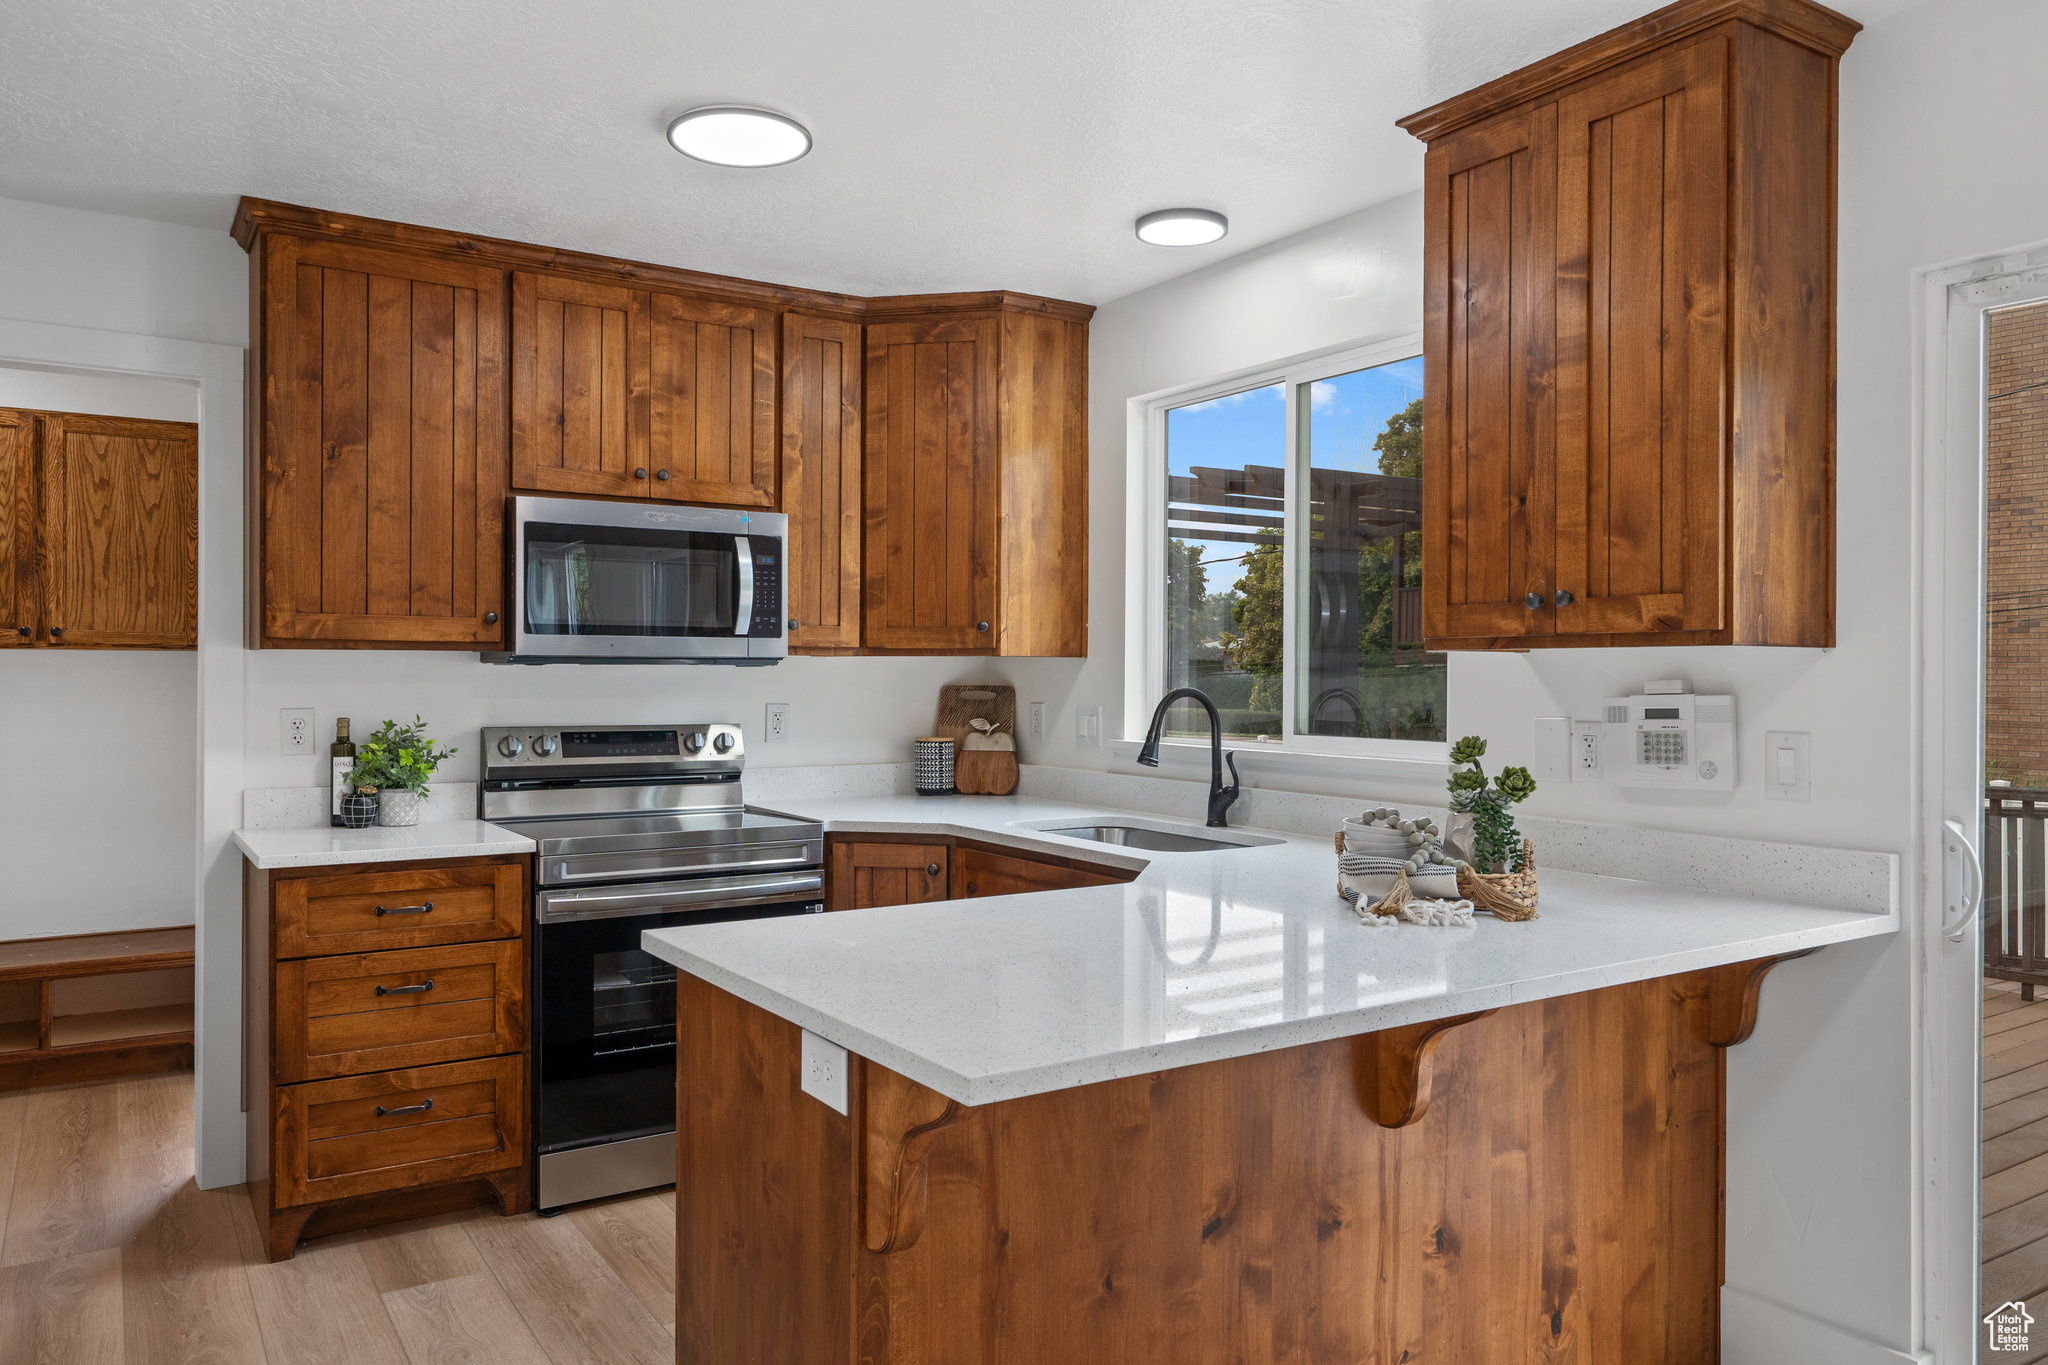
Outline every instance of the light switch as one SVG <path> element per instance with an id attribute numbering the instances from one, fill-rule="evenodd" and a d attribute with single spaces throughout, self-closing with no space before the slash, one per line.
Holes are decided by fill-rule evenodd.
<path id="1" fill-rule="evenodd" d="M 1810 801 L 1810 734 L 1806 732 L 1774 732 L 1766 734 L 1766 757 L 1767 795 L 1769 799 L 1802 802 Z"/>

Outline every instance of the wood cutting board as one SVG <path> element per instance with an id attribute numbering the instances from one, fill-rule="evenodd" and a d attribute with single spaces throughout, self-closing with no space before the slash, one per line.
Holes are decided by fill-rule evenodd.
<path id="1" fill-rule="evenodd" d="M 937 722 L 932 734 L 959 740 L 974 732 L 968 721 L 978 718 L 998 724 L 999 732 L 1010 735 L 1014 741 L 1017 735 L 1015 688 L 1005 684 L 954 684 L 941 686 Z"/>

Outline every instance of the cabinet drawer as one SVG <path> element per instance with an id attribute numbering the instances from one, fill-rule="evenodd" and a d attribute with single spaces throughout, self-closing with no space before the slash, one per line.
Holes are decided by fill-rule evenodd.
<path id="1" fill-rule="evenodd" d="M 275 879 L 272 899 L 278 958 L 289 958 L 519 937 L 526 916 L 524 860 L 413 867 Z"/>
<path id="2" fill-rule="evenodd" d="M 279 1082 L 294 1082 L 520 1051 L 525 1045 L 523 944 L 514 940 L 279 962 L 277 966 L 275 1066 Z"/>
<path id="3" fill-rule="evenodd" d="M 276 1198 L 283 1206 L 402 1189 L 520 1166 L 525 1146 L 525 1061 L 517 1056 L 410 1069 L 281 1087 L 276 1092 L 274 1161 Z"/>

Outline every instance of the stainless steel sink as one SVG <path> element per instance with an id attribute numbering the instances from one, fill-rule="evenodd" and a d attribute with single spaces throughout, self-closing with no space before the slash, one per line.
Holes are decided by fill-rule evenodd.
<path id="1" fill-rule="evenodd" d="M 1077 826 L 1048 828 L 1045 832 L 1073 838 L 1152 851 L 1171 852 L 1211 851 L 1245 846 L 1237 842 L 1121 824 L 1091 824 Z"/>

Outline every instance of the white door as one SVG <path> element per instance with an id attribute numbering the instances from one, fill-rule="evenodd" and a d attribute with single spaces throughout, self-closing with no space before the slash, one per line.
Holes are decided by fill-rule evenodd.
<path id="1" fill-rule="evenodd" d="M 1922 918 L 1912 924 L 1921 960 L 1921 1050 L 1916 1067 L 1922 1117 L 1926 1345 L 1940 1362 L 1974 1361 L 1982 1336 L 1978 1299 L 1980 1030 L 1983 955 L 1980 918 L 1984 716 L 1986 315 L 1995 309 L 2048 299 L 2048 249 L 1927 272 L 1922 276 L 1921 495 L 1917 511 L 1921 567 L 1915 643 L 1921 664 L 1918 880 L 1925 889 Z"/>

